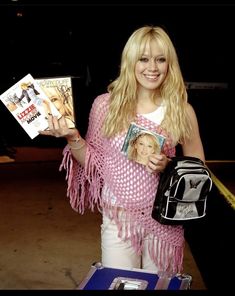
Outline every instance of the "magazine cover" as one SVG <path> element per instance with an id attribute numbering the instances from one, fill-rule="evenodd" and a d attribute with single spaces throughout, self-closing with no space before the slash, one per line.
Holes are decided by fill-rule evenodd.
<path id="1" fill-rule="evenodd" d="M 164 136 L 157 133 L 149 130 L 145 128 L 134 123 L 131 123 L 126 136 L 121 150 L 129 159 L 145 165 L 148 163 L 148 157 L 152 154 L 160 154 L 162 148 L 165 140 Z"/>
<path id="2" fill-rule="evenodd" d="M 41 88 L 50 100 L 55 106 L 57 108 L 61 115 L 65 117 L 67 123 L 69 128 L 74 128 L 75 126 L 75 120 L 73 104 L 72 80 L 72 78 L 70 77 L 47 77 L 49 78 L 45 78 L 35 79 Z"/>
<path id="3" fill-rule="evenodd" d="M 31 74 L 27 74 L 26 76 L 21 79 L 6 91 L 0 95 L 0 99 L 14 117 L 29 136 L 32 139 L 39 135 L 39 130 L 44 130 L 48 128 L 48 122 L 47 117 L 49 113 L 55 116 L 61 117 L 61 115 L 40 87 Z"/>

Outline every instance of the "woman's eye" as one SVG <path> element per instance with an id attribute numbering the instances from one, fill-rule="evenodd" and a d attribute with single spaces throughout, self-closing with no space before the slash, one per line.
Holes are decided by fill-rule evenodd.
<path id="1" fill-rule="evenodd" d="M 144 57 L 140 58 L 140 61 L 143 62 L 148 62 L 150 60 L 148 59 L 149 58 Z"/>
<path id="2" fill-rule="evenodd" d="M 164 57 L 162 57 L 158 59 L 159 64 L 160 63 L 162 63 L 166 62 L 166 58 Z"/>

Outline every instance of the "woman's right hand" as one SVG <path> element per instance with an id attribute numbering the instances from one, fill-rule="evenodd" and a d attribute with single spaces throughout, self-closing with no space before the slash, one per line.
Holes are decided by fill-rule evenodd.
<path id="1" fill-rule="evenodd" d="M 68 126 L 65 117 L 63 117 L 63 116 L 58 119 L 56 116 L 48 115 L 48 125 L 49 125 L 48 129 L 38 132 L 42 135 L 44 135 L 58 137 L 65 137 L 67 140 L 76 138 L 79 134 L 78 130 L 75 128 L 68 128 Z"/>
<path id="2" fill-rule="evenodd" d="M 49 125 L 48 129 L 38 132 L 42 135 L 45 135 L 57 137 L 65 137 L 71 149 L 74 158 L 83 166 L 85 166 L 85 162 L 86 144 L 85 140 L 80 137 L 79 132 L 76 128 L 68 128 L 68 126 L 66 120 L 63 116 L 58 119 L 56 116 L 48 115 L 48 125 Z"/>

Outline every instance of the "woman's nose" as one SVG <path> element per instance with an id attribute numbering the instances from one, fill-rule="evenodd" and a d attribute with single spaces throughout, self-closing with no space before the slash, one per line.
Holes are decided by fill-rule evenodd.
<path id="1" fill-rule="evenodd" d="M 149 64 L 149 70 L 150 70 L 154 71 L 158 69 L 157 63 L 156 63 L 155 59 L 151 58 L 153 59 L 150 59 Z"/>

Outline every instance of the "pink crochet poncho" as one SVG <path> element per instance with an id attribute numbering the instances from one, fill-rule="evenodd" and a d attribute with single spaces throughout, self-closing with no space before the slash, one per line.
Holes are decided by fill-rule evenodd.
<path id="1" fill-rule="evenodd" d="M 149 247 L 150 255 L 157 265 L 159 272 L 175 273 L 182 272 L 183 253 L 184 245 L 184 234 L 182 226 L 161 225 L 151 217 L 152 208 L 158 184 L 159 176 L 155 174 L 149 174 L 144 166 L 128 159 L 121 151 L 126 133 L 119 134 L 119 135 L 109 139 L 102 136 L 101 129 L 104 118 L 108 110 L 109 94 L 107 93 L 97 97 L 94 101 L 90 113 L 88 130 L 86 136 L 87 149 L 86 152 L 85 167 L 82 167 L 72 156 L 68 144 L 64 150 L 64 154 L 60 169 L 64 168 L 67 172 L 66 177 L 68 184 L 67 193 L 70 199 L 70 203 L 72 208 L 82 214 L 87 207 L 93 211 L 97 206 L 97 209 L 115 220 L 117 224 L 119 232 L 119 236 L 124 240 L 130 240 L 136 252 L 140 254 L 142 250 L 142 242 L 145 235 L 150 233 L 154 236 L 155 244 L 153 244 L 153 240 L 149 240 Z M 137 114 L 136 123 L 161 134 L 167 137 L 162 151 L 169 157 L 175 155 L 175 147 L 171 145 L 170 139 L 160 126 L 139 114 Z M 105 199 L 103 198 L 102 189 L 104 185 L 109 190 L 105 190 Z M 125 209 L 120 217 L 120 208 Z"/>

